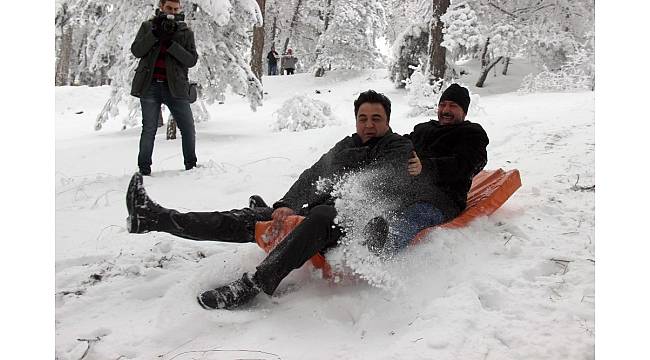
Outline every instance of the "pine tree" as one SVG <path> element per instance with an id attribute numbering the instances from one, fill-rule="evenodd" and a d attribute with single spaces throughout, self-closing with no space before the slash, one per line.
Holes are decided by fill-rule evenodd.
<path id="1" fill-rule="evenodd" d="M 319 39 L 317 47 L 319 56 L 315 65 L 318 68 L 334 68 L 357 69 L 371 68 L 378 65 L 378 61 L 381 57 L 379 53 L 375 42 L 378 37 L 382 35 L 386 24 L 384 7 L 378 0 L 339 0 L 334 3 L 333 11 L 335 15 L 331 19 L 328 27 Z"/>

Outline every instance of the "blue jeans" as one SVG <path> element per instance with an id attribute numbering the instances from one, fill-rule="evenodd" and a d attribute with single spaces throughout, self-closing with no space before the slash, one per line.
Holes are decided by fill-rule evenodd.
<path id="1" fill-rule="evenodd" d="M 277 69 L 277 64 L 270 64 L 269 62 L 268 67 L 268 75 L 276 75 L 278 74 Z"/>
<path id="2" fill-rule="evenodd" d="M 403 249 L 408 245 L 418 232 L 428 227 L 441 224 L 445 219 L 443 213 L 431 203 L 421 202 L 416 202 L 397 214 L 390 220 L 389 232 L 384 249 L 384 252 L 392 254 L 396 253 Z"/>
<path id="3" fill-rule="evenodd" d="M 141 168 L 147 168 L 151 166 L 156 131 L 161 109 L 161 104 L 165 104 L 169 109 L 181 133 L 182 141 L 182 148 L 185 166 L 195 165 L 197 161 L 195 150 L 195 130 L 193 117 L 189 102 L 187 99 L 176 98 L 171 95 L 167 82 L 161 82 L 153 80 L 148 90 L 140 99 L 142 111 L 142 131 L 139 145 L 138 166 Z"/>

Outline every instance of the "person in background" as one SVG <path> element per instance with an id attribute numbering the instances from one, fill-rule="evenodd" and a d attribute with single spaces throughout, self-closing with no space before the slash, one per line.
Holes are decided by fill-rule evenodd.
<path id="1" fill-rule="evenodd" d="M 154 18 L 144 21 L 141 25 L 134 41 L 131 46 L 131 52 L 135 57 L 140 59 L 132 82 L 131 95 L 140 98 L 142 113 L 142 130 L 139 146 L 138 162 L 139 172 L 143 175 L 151 175 L 152 156 L 162 103 L 168 107 L 181 132 L 185 170 L 189 170 L 195 167 L 197 162 L 195 151 L 195 132 L 194 121 L 189 101 L 189 90 L 188 69 L 196 65 L 198 59 L 193 32 L 182 19 L 180 0 L 160 0 L 159 7 Z"/>
<path id="2" fill-rule="evenodd" d="M 284 71 L 286 71 L 287 76 L 288 75 L 293 75 L 298 61 L 298 58 L 294 56 L 291 48 L 289 48 L 288 50 L 287 48 L 287 52 L 282 58 L 282 67 Z"/>
<path id="3" fill-rule="evenodd" d="M 274 47 L 271 47 L 271 49 L 267 55 L 268 69 L 268 75 L 270 76 L 279 74 L 278 73 L 277 65 L 278 57 L 279 57 Z"/>

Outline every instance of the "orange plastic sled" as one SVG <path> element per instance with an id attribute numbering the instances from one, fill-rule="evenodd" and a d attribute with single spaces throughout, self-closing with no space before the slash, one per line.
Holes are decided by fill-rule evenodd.
<path id="1" fill-rule="evenodd" d="M 521 185 L 520 173 L 517 169 L 511 170 L 506 172 L 500 168 L 496 170 L 484 170 L 474 177 L 468 196 L 466 209 L 459 216 L 448 222 L 437 226 L 445 228 L 457 228 L 465 226 L 476 217 L 490 215 L 504 204 L 508 199 Z M 267 253 L 271 251 L 291 231 L 303 220 L 303 216 L 289 216 L 285 221 L 281 229 L 272 229 L 272 221 L 257 222 L 255 228 L 255 238 L 258 245 Z M 323 278 L 332 278 L 332 269 L 323 255 L 317 254 L 310 259 L 313 266 L 322 270 Z M 421 231 L 415 236 L 410 245 L 418 244 L 436 227 L 429 227 Z"/>

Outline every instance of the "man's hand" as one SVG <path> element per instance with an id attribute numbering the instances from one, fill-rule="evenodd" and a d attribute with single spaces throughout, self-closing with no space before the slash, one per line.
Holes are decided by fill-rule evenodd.
<path id="1" fill-rule="evenodd" d="M 173 33 L 161 32 L 161 34 L 159 38 L 160 44 L 167 48 L 169 48 L 170 47 L 173 35 Z"/>
<path id="2" fill-rule="evenodd" d="M 163 18 L 159 16 L 156 16 L 152 21 L 152 32 L 156 38 L 160 38 L 160 37 L 163 32 L 161 28 L 161 25 Z"/>
<path id="3" fill-rule="evenodd" d="M 408 171 L 409 175 L 414 176 L 416 176 L 420 174 L 422 170 L 422 165 L 415 151 L 412 152 L 412 156 L 408 161 Z"/>
<path id="4" fill-rule="evenodd" d="M 291 208 L 285 207 L 279 207 L 273 211 L 272 216 L 272 230 L 275 234 L 280 231 L 283 225 L 286 218 L 291 215 L 295 214 Z"/>

